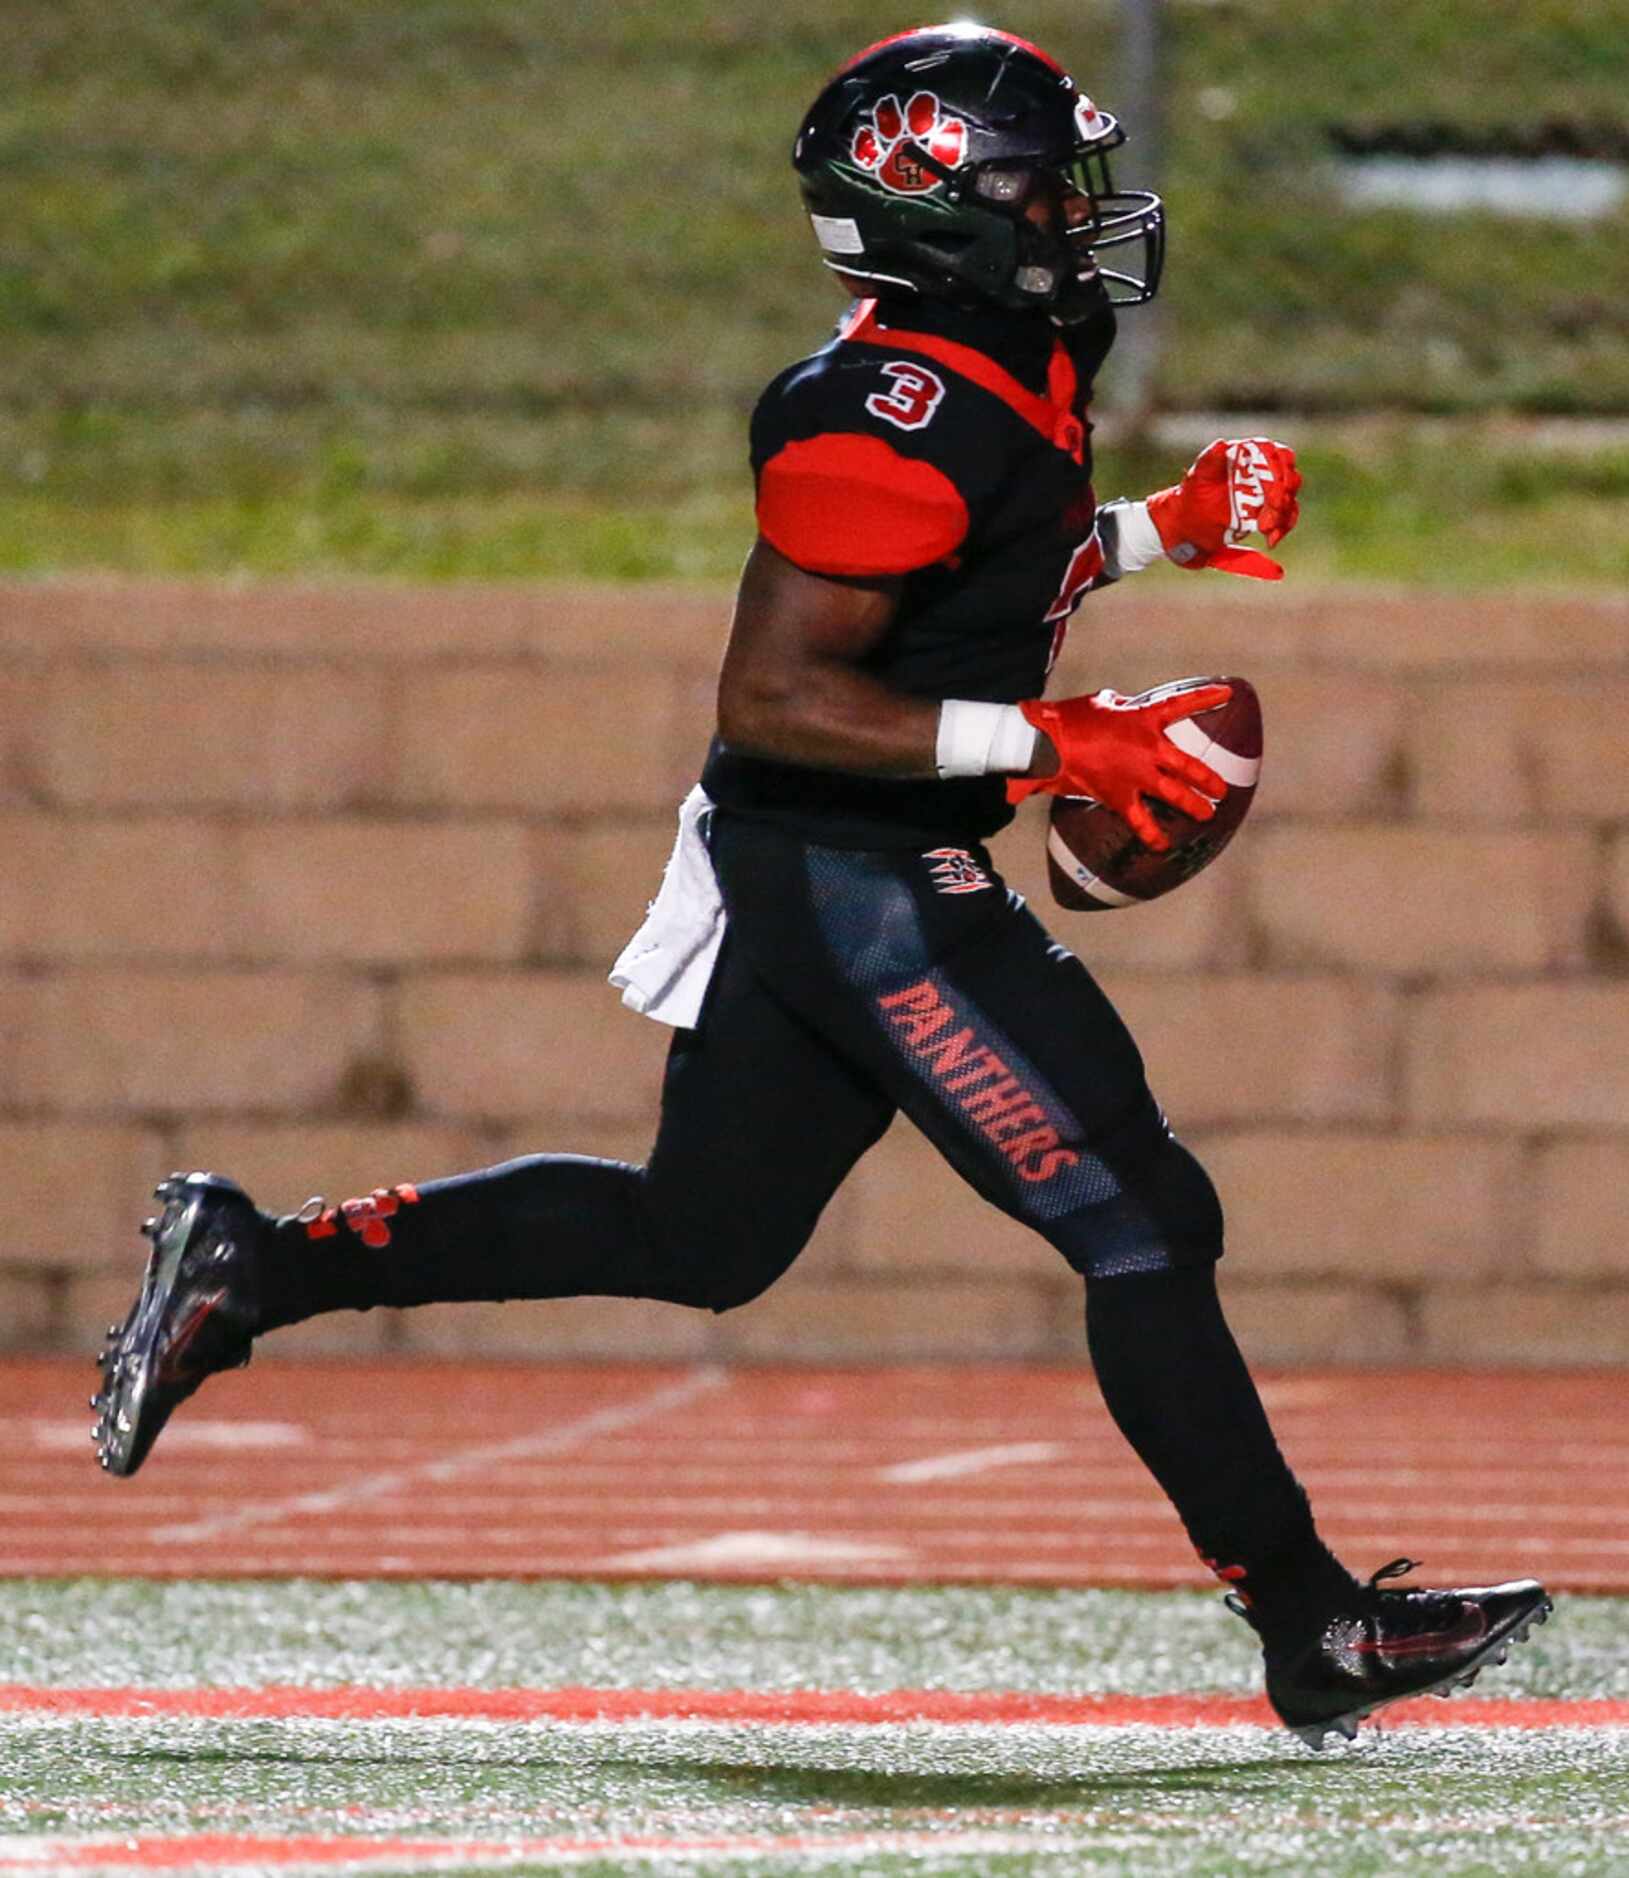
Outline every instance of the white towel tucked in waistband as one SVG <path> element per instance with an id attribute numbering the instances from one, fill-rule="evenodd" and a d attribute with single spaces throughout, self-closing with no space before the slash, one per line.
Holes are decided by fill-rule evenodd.
<path id="1" fill-rule="evenodd" d="M 726 914 L 704 837 L 704 819 L 714 805 L 698 784 L 680 806 L 678 835 L 657 893 L 644 922 L 617 959 L 608 978 L 629 1008 L 674 1027 L 691 1028 L 697 1023 L 725 933 Z"/>

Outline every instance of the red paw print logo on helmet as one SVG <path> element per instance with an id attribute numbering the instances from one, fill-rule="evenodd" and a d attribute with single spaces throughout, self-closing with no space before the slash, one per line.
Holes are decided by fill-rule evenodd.
<path id="1" fill-rule="evenodd" d="M 948 169 L 962 163 L 967 148 L 967 128 L 964 120 L 945 115 L 937 95 L 923 91 L 915 93 L 903 108 L 893 95 L 881 99 L 871 112 L 871 121 L 856 129 L 851 148 L 853 159 L 861 168 L 875 175 L 888 191 L 903 194 L 924 194 L 942 185 L 942 178 L 920 160 L 923 152 Z"/>

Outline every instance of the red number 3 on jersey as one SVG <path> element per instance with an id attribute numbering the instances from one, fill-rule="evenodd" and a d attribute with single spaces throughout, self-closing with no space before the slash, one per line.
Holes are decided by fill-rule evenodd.
<path id="1" fill-rule="evenodd" d="M 866 400 L 866 410 L 906 431 L 922 428 L 931 420 L 945 394 L 945 384 L 935 373 L 917 364 L 896 360 L 884 363 L 880 369 L 893 382 L 891 391 L 871 394 Z"/>

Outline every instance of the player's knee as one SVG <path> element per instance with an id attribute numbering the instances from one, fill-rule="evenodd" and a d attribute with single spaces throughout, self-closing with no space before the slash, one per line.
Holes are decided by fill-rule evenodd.
<path id="1" fill-rule="evenodd" d="M 1056 1222 L 1046 1233 L 1073 1269 L 1090 1279 L 1142 1274 L 1213 1263 L 1223 1250 L 1223 1212 L 1214 1184 L 1196 1156 L 1162 1128 L 1160 1137 L 1147 1151 L 1124 1159 L 1116 1170 L 1122 1184 L 1116 1197 Z"/>
<path id="2" fill-rule="evenodd" d="M 662 1261 L 661 1296 L 668 1301 L 720 1314 L 740 1307 L 762 1295 L 794 1261 L 808 1239 L 808 1232 L 790 1231 L 774 1235 L 747 1222 L 739 1232 L 718 1226 L 702 1239 L 671 1248 Z"/>
<path id="3" fill-rule="evenodd" d="M 766 1292 L 791 1264 L 803 1246 L 801 1242 L 796 1246 L 782 1249 L 773 1262 L 768 1261 L 759 1247 L 757 1256 L 751 1260 L 714 1267 L 702 1276 L 694 1302 L 718 1315 L 747 1305 Z"/>
<path id="4" fill-rule="evenodd" d="M 1187 1147 L 1168 1134 L 1149 1204 L 1157 1208 L 1163 1229 L 1172 1247 L 1172 1265 L 1211 1263 L 1220 1258 L 1223 1250 L 1224 1216 L 1218 1193 L 1206 1169 Z"/>

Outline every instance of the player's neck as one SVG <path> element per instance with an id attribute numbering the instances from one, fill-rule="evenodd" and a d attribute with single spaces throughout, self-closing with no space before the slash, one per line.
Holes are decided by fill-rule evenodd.
<path id="1" fill-rule="evenodd" d="M 956 340 L 991 357 L 1033 390 L 1044 392 L 1057 331 L 1044 313 L 1015 312 L 987 306 L 963 306 L 921 297 L 901 296 L 878 301 L 875 318 L 881 328 L 930 333 Z"/>

